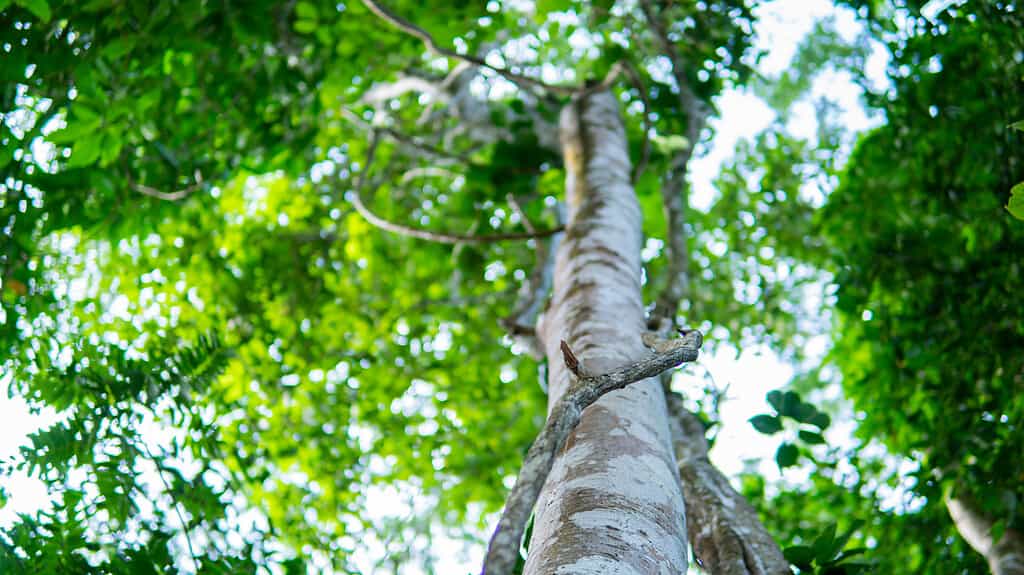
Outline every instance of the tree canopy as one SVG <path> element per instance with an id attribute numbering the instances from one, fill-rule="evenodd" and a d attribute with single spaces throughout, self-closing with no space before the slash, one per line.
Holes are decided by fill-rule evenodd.
<path id="1" fill-rule="evenodd" d="M 789 388 L 770 393 L 754 428 L 780 439 L 775 464 L 802 469 L 806 480 L 771 482 L 750 473 L 735 479 L 798 572 L 966 573 L 986 569 L 949 515 L 947 501 L 967 501 L 999 537 L 1024 531 L 1024 395 L 1024 320 L 1018 300 L 1024 227 L 1005 207 L 1012 187 L 1024 180 L 1024 100 L 1024 17 L 1014 3 L 985 0 L 935 8 L 924 2 L 848 1 L 864 33 L 851 43 L 824 24 L 814 28 L 781 78 L 759 74 L 753 42 L 758 4 L 755 0 L 447 3 L 275 1 L 246 2 L 0 0 L 0 384 L 52 418 L 0 471 L 43 480 L 53 501 L 0 527 L 0 573 L 352 572 L 371 555 L 381 570 L 434 569 L 436 537 L 476 540 L 492 523 L 546 414 L 545 364 L 532 349 L 529 332 L 551 284 L 543 272 L 561 229 L 566 168 L 553 127 L 573 88 L 607 84 L 621 103 L 645 234 L 644 301 L 704 333 L 711 351 L 767 345 L 800 368 Z M 779 114 L 769 130 L 740 145 L 715 180 L 716 195 L 707 210 L 687 205 L 686 162 L 713 134 L 716 95 L 743 86 L 763 97 Z M 817 137 L 796 136 L 786 122 L 793 102 L 808 101 L 813 78 L 826 67 L 845 72 L 864 88 L 864 104 L 884 119 L 866 134 L 845 133 L 828 98 L 818 99 Z M 714 438 L 720 389 L 687 395 Z M 890 55 L 886 86 L 872 86 L 863 64 L 873 48 Z M 824 359 L 804 352 L 810 338 L 828 334 L 831 342 Z"/>

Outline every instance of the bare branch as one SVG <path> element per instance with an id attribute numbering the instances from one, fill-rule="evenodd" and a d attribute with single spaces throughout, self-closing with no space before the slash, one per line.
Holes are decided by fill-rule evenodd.
<path id="1" fill-rule="evenodd" d="M 626 62 L 623 68 L 632 85 L 638 92 L 643 104 L 643 135 L 641 155 L 634 169 L 632 180 L 634 184 L 639 180 L 647 166 L 650 155 L 650 134 L 653 129 L 650 117 L 652 107 L 645 87 L 639 74 L 635 67 L 631 64 Z"/>
<path id="2" fill-rule="evenodd" d="M 126 177 L 128 186 L 133 190 L 144 195 L 166 201 L 178 201 L 187 197 L 203 186 L 203 182 L 202 173 L 197 169 L 194 173 L 194 183 L 185 188 L 171 192 L 165 192 L 133 181 L 129 174 Z"/>
<path id="3" fill-rule="evenodd" d="M 545 243 L 537 241 L 534 267 L 529 280 L 522 285 L 518 295 L 517 302 L 511 314 L 500 322 L 512 336 L 537 359 L 543 359 L 543 345 L 535 325 L 545 300 L 552 287 L 554 274 L 554 265 L 558 248 L 562 238 L 561 234 L 555 234 Z M 512 194 L 508 194 L 507 199 L 510 206 L 519 216 L 528 231 L 536 233 L 536 228 L 529 220 L 518 201 Z M 555 208 L 558 226 L 564 226 L 566 217 L 563 203 L 559 202 Z"/>
<path id="4" fill-rule="evenodd" d="M 362 199 L 361 194 L 366 182 L 368 174 L 374 161 L 379 140 L 378 131 L 372 130 L 366 163 L 351 195 L 351 201 L 357 212 L 370 223 L 379 228 L 396 234 L 439 243 L 450 244 L 473 243 L 491 243 L 503 241 L 529 239 L 547 237 L 561 232 L 565 227 L 558 227 L 551 229 L 532 232 L 514 232 L 482 235 L 470 234 L 461 234 L 426 230 L 392 222 L 377 215 L 366 206 Z"/>
<path id="5" fill-rule="evenodd" d="M 707 106 L 697 97 L 690 87 L 685 72 L 685 63 L 675 46 L 671 41 L 660 15 L 655 10 L 652 0 L 640 0 L 640 6 L 666 56 L 671 63 L 672 73 L 678 87 L 680 106 L 687 116 L 686 137 L 689 145 L 675 154 L 667 179 L 661 187 L 661 191 L 667 226 L 667 244 L 666 248 L 668 263 L 666 286 L 659 292 L 652 318 L 663 317 L 673 322 L 680 303 L 688 295 L 689 281 L 689 260 L 685 230 L 687 185 L 686 181 L 687 167 L 709 113 Z"/>
<path id="6" fill-rule="evenodd" d="M 529 88 L 538 88 L 559 94 L 570 95 L 577 92 L 576 87 L 551 85 L 531 77 L 515 73 L 505 69 L 488 64 L 484 59 L 475 56 L 459 53 L 439 45 L 433 37 L 425 30 L 392 12 L 375 0 L 362 0 L 368 9 L 382 19 L 403 32 L 421 40 L 429 51 L 440 56 L 450 58 L 483 68 L 490 69 L 502 77 L 522 87 Z"/>
<path id="7" fill-rule="evenodd" d="M 640 6 L 666 56 L 671 63 L 672 73 L 678 87 L 680 102 L 692 124 L 688 128 L 688 135 L 699 136 L 699 132 L 703 127 L 703 119 L 707 117 L 708 113 L 707 107 L 696 95 L 690 87 L 685 74 L 685 62 L 670 39 L 660 15 L 656 13 L 652 0 L 639 0 Z M 690 138 L 691 146 L 697 141 L 696 137 Z"/>
<path id="8" fill-rule="evenodd" d="M 515 484 L 507 500 L 505 509 L 490 542 L 483 569 L 483 575 L 509 575 L 514 567 L 525 525 L 550 472 L 556 456 L 563 448 L 569 435 L 579 422 L 583 411 L 606 393 L 623 388 L 632 383 L 656 376 L 683 363 L 696 360 L 703 336 L 696 330 L 681 338 L 659 346 L 662 352 L 655 352 L 647 358 L 601 375 L 587 375 L 575 381 L 552 409 L 546 424 L 529 449 Z M 576 356 L 563 340 L 562 348 L 569 370 L 579 369 L 579 365 L 570 362 Z"/>
<path id="9" fill-rule="evenodd" d="M 385 135 L 404 147 L 413 149 L 427 154 L 437 159 L 451 163 L 456 162 L 471 166 L 475 165 L 468 156 L 443 150 L 429 144 L 419 139 L 390 128 L 375 126 L 351 110 L 344 108 L 340 108 L 341 114 L 348 120 L 368 132 L 375 131 Z"/>
<path id="10" fill-rule="evenodd" d="M 1000 535 L 996 529 L 998 521 L 992 517 L 982 512 L 977 503 L 968 493 L 962 493 L 954 497 L 948 492 L 944 498 L 949 513 L 959 533 L 970 546 L 987 560 L 992 575 L 1018 575 L 1024 572 L 1024 533 L 1012 528 L 1006 528 Z"/>
<path id="11" fill-rule="evenodd" d="M 708 459 L 708 445 L 703 424 L 696 415 L 686 410 L 679 394 L 666 390 L 673 443 L 686 504 L 686 523 L 694 555 L 709 573 L 735 575 L 790 575 L 789 564 L 778 545 L 768 533 L 753 507 L 731 485 L 728 480 Z"/>

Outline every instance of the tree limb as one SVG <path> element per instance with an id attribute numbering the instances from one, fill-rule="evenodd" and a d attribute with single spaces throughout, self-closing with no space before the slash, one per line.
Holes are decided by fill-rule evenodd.
<path id="1" fill-rule="evenodd" d="M 658 296 L 652 317 L 669 319 L 673 324 L 680 302 L 688 296 L 689 280 L 689 261 L 685 228 L 687 201 L 686 197 L 687 189 L 686 179 L 688 164 L 710 111 L 690 88 L 685 72 L 685 64 L 674 44 L 670 40 L 661 17 L 655 10 L 652 0 L 640 0 L 639 4 L 671 66 L 671 71 L 679 91 L 679 103 L 687 118 L 686 137 L 689 145 L 673 157 L 667 179 L 661 187 L 662 198 L 666 221 L 667 283 Z"/>
<path id="2" fill-rule="evenodd" d="M 777 544 L 761 523 L 756 511 L 731 485 L 728 480 L 708 459 L 708 447 L 703 423 L 692 413 L 686 410 L 680 395 L 666 390 L 673 444 L 686 504 L 686 523 L 695 558 L 705 571 L 719 575 L 787 575 L 791 573 L 788 562 Z"/>
<path id="3" fill-rule="evenodd" d="M 502 77 L 522 87 L 531 88 L 539 88 L 552 92 L 568 95 L 578 92 L 575 87 L 552 85 L 528 76 L 512 72 L 503 68 L 490 65 L 483 59 L 475 56 L 459 53 L 439 45 L 432 35 L 422 28 L 394 13 L 375 0 L 363 0 L 364 5 L 373 13 L 397 29 L 422 41 L 429 51 L 440 56 L 458 60 L 476 66 L 492 70 Z"/>
<path id="4" fill-rule="evenodd" d="M 996 539 L 994 529 L 997 521 L 981 511 L 976 502 L 967 493 L 954 497 L 948 493 L 944 499 L 950 515 L 958 531 L 971 547 L 987 559 L 991 575 L 1024 575 L 1024 534 L 1012 528 L 1006 528 L 999 539 Z"/>
<path id="5" fill-rule="evenodd" d="M 378 228 L 400 235 L 445 244 L 478 243 L 491 243 L 503 241 L 531 239 L 547 237 L 562 232 L 565 226 L 531 232 L 515 232 L 479 235 L 473 234 L 463 234 L 426 230 L 397 223 L 382 218 L 369 209 L 364 203 L 361 196 L 369 172 L 374 161 L 379 139 L 377 131 L 372 130 L 366 163 L 351 195 L 350 200 L 358 213 L 368 222 Z"/>
<path id="6" fill-rule="evenodd" d="M 194 183 L 185 188 L 171 192 L 166 192 L 135 182 L 131 179 L 130 175 L 126 175 L 128 186 L 133 190 L 144 195 L 166 201 L 179 201 L 189 196 L 201 187 L 203 183 L 202 175 L 197 169 L 194 173 Z"/>
<path id="7" fill-rule="evenodd" d="M 607 393 L 623 388 L 632 383 L 656 376 L 683 363 L 696 360 L 703 339 L 700 331 L 690 331 L 680 339 L 664 341 L 649 337 L 644 338 L 645 344 L 657 348 L 649 357 L 601 375 L 589 375 L 576 359 L 569 345 L 563 341 L 562 346 L 567 365 L 578 378 L 553 408 L 545 425 L 529 449 L 515 484 L 507 500 L 505 509 L 490 542 L 483 569 L 483 575 L 509 575 L 514 567 L 525 526 L 558 453 L 564 446 L 569 435 L 579 422 L 583 411 Z"/>

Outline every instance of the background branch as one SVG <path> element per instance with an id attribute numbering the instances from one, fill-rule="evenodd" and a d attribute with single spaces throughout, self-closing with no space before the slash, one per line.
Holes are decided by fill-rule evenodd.
<path id="1" fill-rule="evenodd" d="M 369 209 L 363 201 L 361 195 L 374 161 L 379 140 L 379 133 L 372 129 L 366 163 L 356 183 L 350 200 L 358 213 L 369 223 L 383 230 L 408 237 L 446 244 L 475 243 L 491 243 L 503 241 L 531 239 L 547 237 L 561 232 L 565 226 L 560 226 L 552 229 L 529 232 L 512 232 L 480 235 L 474 234 L 463 234 L 426 230 L 397 223 L 382 218 Z"/>

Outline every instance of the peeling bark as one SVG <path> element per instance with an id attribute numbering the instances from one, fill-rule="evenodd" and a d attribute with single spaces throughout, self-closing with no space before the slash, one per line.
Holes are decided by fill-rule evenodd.
<path id="1" fill-rule="evenodd" d="M 730 484 L 728 480 L 708 459 L 708 446 L 703 425 L 697 417 L 686 410 L 678 394 L 671 393 L 666 396 L 670 414 L 673 442 L 685 499 L 689 539 L 694 551 L 695 559 L 702 568 L 714 575 L 789 575 L 791 570 L 779 547 L 763 526 L 754 508 Z"/>
<path id="2" fill-rule="evenodd" d="M 1013 529 L 1006 529 L 1001 538 L 996 542 L 992 530 L 996 521 L 981 512 L 973 501 L 965 497 L 960 498 L 946 497 L 946 505 L 956 527 L 967 543 L 987 560 L 992 575 L 1024 575 L 1024 535 Z"/>
<path id="3" fill-rule="evenodd" d="M 657 379 L 647 379 L 606 395 L 587 409 L 556 461 L 536 507 L 534 529 L 525 574 L 537 575 L 568 573 L 675 574 L 685 572 L 687 566 L 683 500 L 672 452 L 664 397 Z M 641 215 L 633 187 L 624 129 L 615 97 L 606 90 L 580 96 L 563 110 L 560 129 L 567 174 L 569 222 L 557 257 L 553 300 L 541 326 L 549 365 L 549 413 L 569 389 L 571 375 L 564 363 L 558 342 L 567 340 L 589 373 L 604 373 L 649 354 L 641 341 L 645 328 L 640 279 Z"/>

